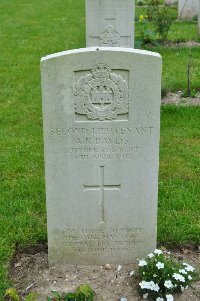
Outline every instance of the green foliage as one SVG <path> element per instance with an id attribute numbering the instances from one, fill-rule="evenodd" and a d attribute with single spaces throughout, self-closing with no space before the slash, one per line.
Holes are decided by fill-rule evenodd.
<path id="1" fill-rule="evenodd" d="M 36 292 L 32 292 L 30 293 L 25 297 L 24 301 L 37 301 L 38 295 Z"/>
<path id="2" fill-rule="evenodd" d="M 136 5 L 141 6 L 142 6 L 146 3 L 145 2 L 144 0 L 138 0 L 136 3 Z"/>
<path id="3" fill-rule="evenodd" d="M 61 294 L 56 291 L 52 291 L 52 297 L 47 297 L 47 301 L 93 301 L 94 299 L 94 293 L 90 286 L 86 284 L 82 284 L 74 291 L 76 292 L 63 293 Z"/>
<path id="4" fill-rule="evenodd" d="M 12 288 L 8 288 L 10 289 L 7 289 L 4 296 L 4 300 L 9 301 L 20 301 L 20 298 L 16 290 L 17 289 Z M 31 292 L 22 300 L 27 301 L 37 301 L 38 294 L 35 292 Z"/>
<path id="5" fill-rule="evenodd" d="M 94 294 L 92 290 L 89 285 L 85 284 L 82 284 L 84 285 L 80 285 L 76 290 L 77 296 L 77 301 L 85 301 L 83 300 L 92 301 L 94 298 Z"/>
<path id="6" fill-rule="evenodd" d="M 19 295 L 17 293 L 16 289 L 12 288 L 8 288 L 10 289 L 7 289 L 4 296 L 5 300 L 12 301 L 20 301 Z"/>
<path id="7" fill-rule="evenodd" d="M 148 7 L 148 16 L 149 20 L 151 20 L 154 26 L 156 33 L 158 33 L 159 37 L 161 38 L 162 42 L 166 41 L 168 33 L 172 24 L 173 19 L 172 18 L 171 13 L 168 7 L 167 6 L 163 6 L 161 7 L 158 0 L 150 0 Z"/>
<path id="8" fill-rule="evenodd" d="M 162 41 L 162 42 L 166 41 L 167 37 L 168 34 L 173 21 L 173 17 L 171 11 L 167 6 L 162 6 L 162 8 L 159 4 L 159 0 L 150 0 L 147 5 L 146 16 L 145 14 L 141 14 L 138 19 L 139 23 L 139 39 L 140 40 L 136 39 L 136 45 L 140 45 L 138 41 L 141 41 L 141 45 L 145 45 L 147 43 L 152 43 L 154 46 L 156 40 L 157 34 Z M 158 45 L 158 40 L 157 43 Z"/>
<path id="9" fill-rule="evenodd" d="M 140 38 L 136 40 L 136 42 L 135 43 L 137 48 L 141 48 L 143 46 L 147 43 L 153 42 L 153 38 L 155 34 L 155 32 L 149 28 L 149 22 L 145 16 L 144 15 L 140 15 L 139 20 L 139 30 Z"/>
<path id="10" fill-rule="evenodd" d="M 189 91 L 188 93 L 188 89 L 184 89 L 181 95 L 181 97 L 185 98 L 190 97 L 195 98 L 197 94 L 197 91 L 195 89 L 189 90 Z"/>
<path id="11" fill-rule="evenodd" d="M 153 253 L 149 254 L 145 260 L 143 259 L 139 261 L 139 267 L 138 276 L 140 281 L 139 284 L 139 292 L 141 296 L 145 297 L 150 300 L 169 301 L 173 301 L 173 294 L 178 293 L 184 292 L 195 278 L 197 279 L 197 274 L 194 268 L 186 263 L 182 263 L 175 261 L 169 253 L 157 249 Z"/>
<path id="12" fill-rule="evenodd" d="M 190 51 L 188 58 L 189 57 L 188 59 L 186 71 L 187 77 L 187 82 L 186 86 L 187 84 L 186 90 L 185 88 L 182 94 L 182 97 L 195 97 L 197 93 L 198 92 L 194 89 L 192 89 L 192 77 L 191 75 L 193 67 L 192 56 Z"/>

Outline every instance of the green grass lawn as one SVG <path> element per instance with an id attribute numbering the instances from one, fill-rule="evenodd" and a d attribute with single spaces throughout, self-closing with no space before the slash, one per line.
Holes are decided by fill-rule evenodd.
<path id="1" fill-rule="evenodd" d="M 47 240 L 46 224 L 43 145 L 39 60 L 42 56 L 67 49 L 85 47 L 85 22 L 84 1 L 64 0 L 35 1 L 17 0 L 2 0 L 0 4 L 0 48 L 1 52 L 0 61 L 0 88 L 1 158 L 0 167 L 1 173 L 0 204 L 0 300 L 8 282 L 6 275 L 8 270 L 8 260 L 13 253 L 16 245 L 28 245 Z M 161 141 L 160 164 L 159 193 L 158 241 L 171 245 L 188 242 L 195 243 L 200 243 L 200 201 L 200 190 L 199 186 L 200 170 L 200 121 L 200 107 L 192 107 L 188 108 L 167 106 L 162 108 L 161 117 Z M 200 52 L 198 48 L 188 49 L 184 48 L 166 49 L 162 47 L 152 48 L 163 56 L 163 89 L 167 91 L 183 90 L 186 86 L 186 66 L 190 55 L 192 59 L 192 87 L 199 90 L 200 72 Z M 195 39 L 195 23 L 180 23 L 175 22 L 172 27 L 169 36 L 173 41 Z"/>
<path id="2" fill-rule="evenodd" d="M 188 107 L 190 108 L 171 106 L 161 107 L 161 132 L 160 155 L 159 197 L 158 232 L 158 241 L 172 245 L 188 243 L 194 243 L 199 244 L 200 240 L 200 156 L 200 107 Z"/>

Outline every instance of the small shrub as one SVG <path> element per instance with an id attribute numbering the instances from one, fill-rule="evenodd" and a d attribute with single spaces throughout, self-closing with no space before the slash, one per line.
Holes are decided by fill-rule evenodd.
<path id="1" fill-rule="evenodd" d="M 195 269 L 191 266 L 185 263 L 181 263 L 177 262 L 173 259 L 169 253 L 165 253 L 161 250 L 155 250 L 154 253 L 149 254 L 146 259 L 139 260 L 139 270 L 138 272 L 140 281 L 139 284 L 139 292 L 142 297 L 146 299 L 157 301 L 173 301 L 174 299 L 173 294 L 183 292 L 190 284 L 196 276 Z"/>
<path id="2" fill-rule="evenodd" d="M 86 284 L 82 284 L 84 285 L 80 285 L 75 291 L 76 292 L 63 293 L 61 294 L 55 291 L 52 291 L 52 297 L 47 297 L 47 301 L 93 301 L 94 299 L 94 293 L 90 286 Z"/>
<path id="3" fill-rule="evenodd" d="M 151 20 L 154 26 L 156 32 L 159 36 L 161 38 L 162 42 L 166 41 L 167 37 L 169 31 L 173 20 L 169 9 L 167 6 L 163 6 L 161 7 L 158 0 L 150 0 L 149 4 L 148 5 L 148 16 L 149 20 Z"/>

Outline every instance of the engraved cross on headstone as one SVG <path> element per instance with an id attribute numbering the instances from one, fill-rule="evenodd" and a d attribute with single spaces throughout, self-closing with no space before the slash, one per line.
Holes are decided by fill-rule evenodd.
<path id="1" fill-rule="evenodd" d="M 86 0 L 86 46 L 89 47 L 93 46 L 114 47 L 134 47 L 134 0 Z"/>
<path id="2" fill-rule="evenodd" d="M 115 185 L 105 185 L 104 176 L 104 166 L 100 166 L 99 169 L 99 184 L 97 185 L 83 185 L 84 187 L 84 191 L 91 190 L 95 190 L 99 191 L 99 197 L 101 209 L 101 223 L 105 223 L 105 209 L 104 205 L 105 201 L 104 192 L 105 190 L 109 190 L 116 191 L 114 190 L 120 191 L 121 189 L 121 184 Z"/>

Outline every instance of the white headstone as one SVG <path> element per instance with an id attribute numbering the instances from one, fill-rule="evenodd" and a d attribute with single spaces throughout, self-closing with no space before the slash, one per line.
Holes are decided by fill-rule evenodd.
<path id="1" fill-rule="evenodd" d="M 134 47 L 134 0 L 86 0 L 86 46 L 89 47 L 93 46 L 114 47 Z"/>
<path id="2" fill-rule="evenodd" d="M 198 4 L 199 0 L 179 0 L 178 9 L 178 13 L 179 19 L 187 20 L 191 20 L 198 15 Z"/>
<path id="3" fill-rule="evenodd" d="M 198 1 L 198 36 L 200 36 L 200 1 Z"/>
<path id="4" fill-rule="evenodd" d="M 161 58 L 159 54 L 145 51 L 126 48 L 95 48 L 97 47 L 63 52 L 45 57 L 41 60 L 44 122 L 46 185 L 48 232 L 49 260 L 50 265 L 72 263 L 81 264 L 130 263 L 152 251 L 156 246 L 157 204 L 160 116 L 161 70 Z"/>

